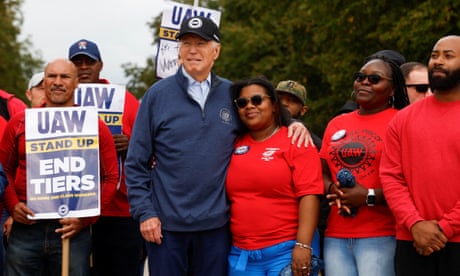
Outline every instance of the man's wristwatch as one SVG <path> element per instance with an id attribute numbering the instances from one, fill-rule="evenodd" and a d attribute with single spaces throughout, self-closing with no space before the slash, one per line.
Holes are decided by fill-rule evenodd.
<path id="1" fill-rule="evenodd" d="M 374 206 L 376 202 L 375 190 L 373 189 L 368 189 L 368 192 L 366 200 L 366 204 L 369 206 Z"/>

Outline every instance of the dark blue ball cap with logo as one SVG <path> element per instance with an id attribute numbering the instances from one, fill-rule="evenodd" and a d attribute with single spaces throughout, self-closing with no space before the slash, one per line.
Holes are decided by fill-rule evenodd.
<path id="1" fill-rule="evenodd" d="M 201 16 L 195 16 L 187 19 L 182 22 L 179 33 L 177 34 L 176 39 L 180 39 L 183 35 L 188 34 L 195 34 L 208 41 L 211 40 L 218 42 L 221 40 L 218 26 L 209 18 Z"/>
<path id="2" fill-rule="evenodd" d="M 100 53 L 97 44 L 89 40 L 84 39 L 80 39 L 82 40 L 79 40 L 70 46 L 69 51 L 69 59 L 71 59 L 78 55 L 85 55 L 89 57 L 94 60 L 101 61 L 102 61 Z"/>

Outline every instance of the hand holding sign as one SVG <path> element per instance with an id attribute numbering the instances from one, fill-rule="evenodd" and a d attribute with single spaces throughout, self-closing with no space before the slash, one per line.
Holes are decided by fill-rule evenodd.
<path id="1" fill-rule="evenodd" d="M 34 220 L 30 220 L 29 217 L 33 217 L 34 216 L 34 212 L 29 208 L 27 206 L 24 202 L 18 202 L 14 207 L 13 211 L 11 215 L 13 217 L 14 221 L 16 221 L 23 224 L 29 225 L 35 223 L 35 221 Z"/>
<path id="2" fill-rule="evenodd" d="M 127 135 L 121 134 L 114 134 L 113 137 L 115 144 L 117 152 L 118 153 L 122 153 L 127 151 L 129 144 L 129 138 Z"/>
<path id="3" fill-rule="evenodd" d="M 71 238 L 77 234 L 84 228 L 84 224 L 81 218 L 64 218 L 59 220 L 59 223 L 61 223 L 63 227 L 55 230 L 56 233 L 61 233 L 62 235 L 62 239 Z"/>

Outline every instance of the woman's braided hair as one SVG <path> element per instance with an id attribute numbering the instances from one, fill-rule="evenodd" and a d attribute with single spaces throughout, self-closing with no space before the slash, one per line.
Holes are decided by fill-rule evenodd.
<path id="1" fill-rule="evenodd" d="M 381 55 L 372 55 L 365 59 L 365 63 L 369 62 L 370 60 L 379 59 L 385 62 L 390 66 L 392 73 L 392 82 L 395 87 L 394 98 L 394 107 L 399 110 L 409 105 L 409 101 L 406 88 L 405 79 L 402 73 L 398 64 L 391 59 L 385 56 Z"/>

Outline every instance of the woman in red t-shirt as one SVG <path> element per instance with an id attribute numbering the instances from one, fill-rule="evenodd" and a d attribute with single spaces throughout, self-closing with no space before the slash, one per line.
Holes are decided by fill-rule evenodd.
<path id="1" fill-rule="evenodd" d="M 230 202 L 231 214 L 230 220 L 232 237 L 232 247 L 229 257 L 229 275 L 278 275 L 282 268 L 292 263 L 292 271 L 297 275 L 306 275 L 310 272 L 311 260 L 313 253 L 312 244 L 319 214 L 319 196 L 323 191 L 320 159 L 315 147 L 298 147 L 292 144 L 287 134 L 287 125 L 289 121 L 288 111 L 283 108 L 272 84 L 262 76 L 245 81 L 237 82 L 231 88 L 232 94 L 239 116 L 247 130 L 237 139 L 229 167 L 226 184 L 227 191 Z"/>
<path id="2" fill-rule="evenodd" d="M 408 102 L 404 79 L 398 65 L 384 56 L 371 56 L 355 76 L 353 93 L 359 106 L 358 110 L 338 116 L 329 122 L 324 134 L 322 147 L 320 153 L 323 169 L 323 176 L 327 197 L 330 201 L 331 209 L 326 226 L 324 245 L 325 272 L 330 276 L 356 276 L 360 275 L 387 276 L 394 275 L 393 261 L 396 243 L 395 238 L 395 222 L 391 212 L 385 202 L 379 177 L 379 166 L 384 136 L 388 123 L 398 110 L 406 106 Z M 347 188 L 344 184 L 337 181 L 337 174 L 342 167 L 348 169 L 355 179 L 354 186 Z"/>

